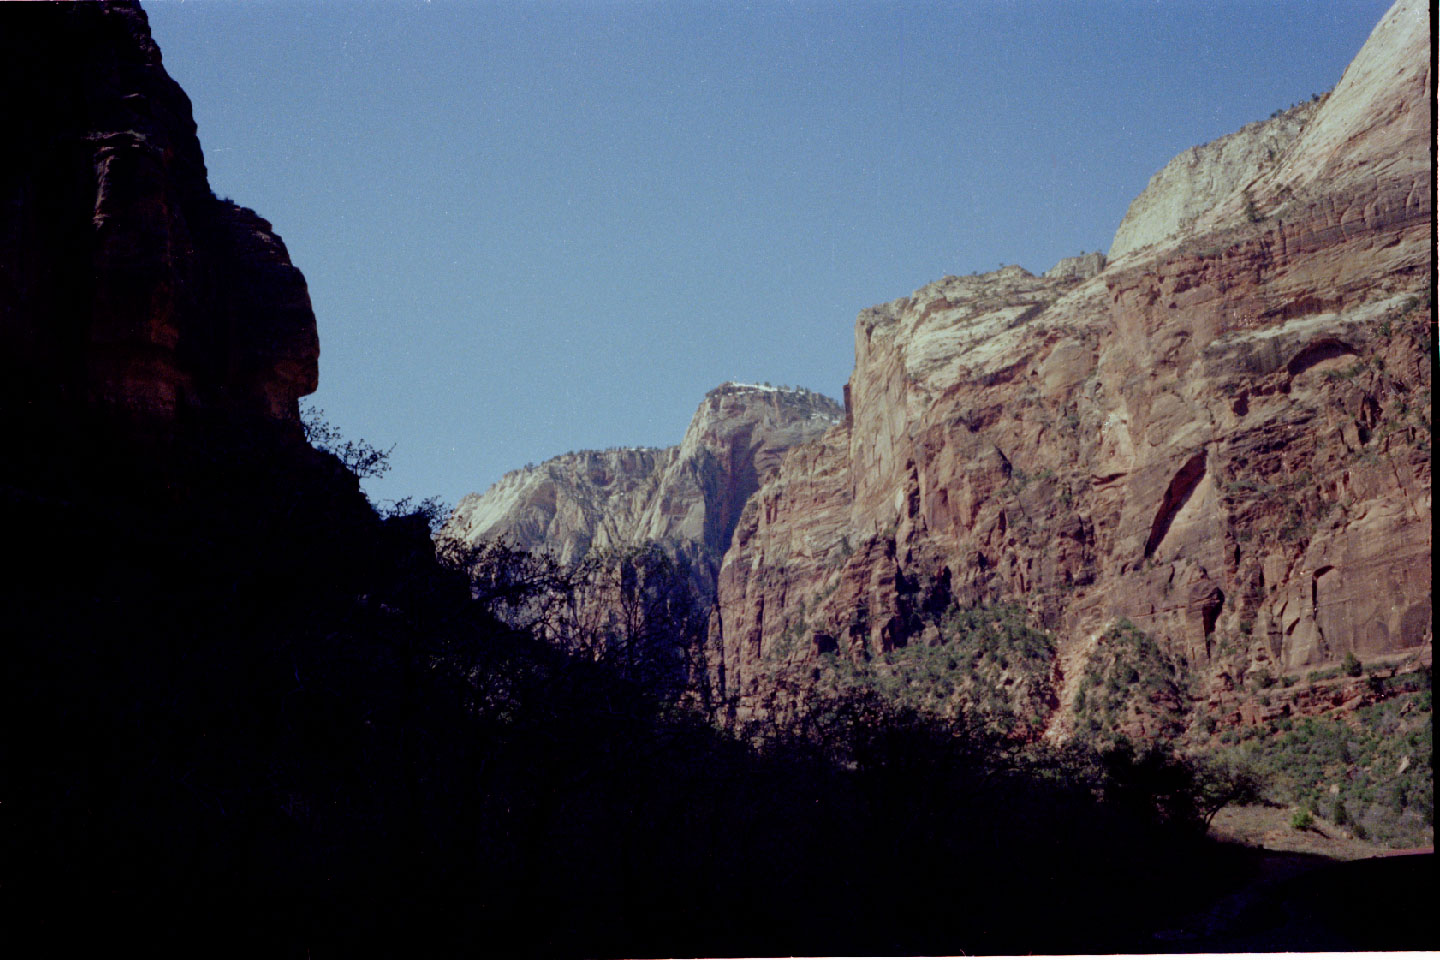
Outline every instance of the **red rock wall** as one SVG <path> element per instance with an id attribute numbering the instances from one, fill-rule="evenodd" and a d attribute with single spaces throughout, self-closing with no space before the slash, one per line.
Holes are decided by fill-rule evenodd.
<path id="1" fill-rule="evenodd" d="M 7 92 L 5 125 L 10 145 L 0 163 L 0 335 L 4 340 L 5 407 L 9 410 L 96 408 L 163 422 L 191 409 L 237 417 L 297 422 L 297 400 L 316 388 L 318 342 L 305 281 L 266 220 L 211 193 L 188 99 L 167 74 L 138 3 L 108 3 L 7 5 L 0 41 L 0 74 Z"/>
<path id="2" fill-rule="evenodd" d="M 916 638 L 936 603 L 1018 599 L 1058 635 L 1057 680 L 1072 680 L 1104 625 L 1128 616 L 1202 681 L 1251 670 L 1295 673 L 1354 654 L 1373 660 L 1431 644 L 1430 449 L 1431 270 L 1428 69 L 1418 62 L 1405 69 L 1356 71 L 1312 115 L 1321 130 L 1346 129 L 1345 142 L 1301 134 L 1278 168 L 1268 170 L 1263 209 L 1233 208 L 1198 231 L 1128 254 L 1092 278 L 1035 278 L 1016 268 L 933 283 L 908 298 L 862 312 L 856 324 L 856 369 L 847 388 L 847 425 L 788 455 L 777 478 L 751 498 L 721 570 L 719 616 L 729 695 L 752 699 L 778 659 L 798 665 L 832 647 L 862 659 Z M 1401 3 L 1376 37 L 1405 49 L 1428 40 L 1427 20 Z M 1393 54 L 1368 48 L 1357 65 L 1391 62 Z"/>

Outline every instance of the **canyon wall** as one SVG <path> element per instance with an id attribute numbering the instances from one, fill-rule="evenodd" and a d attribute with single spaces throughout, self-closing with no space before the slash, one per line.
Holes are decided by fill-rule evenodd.
<path id="1" fill-rule="evenodd" d="M 1432 641 L 1430 524 L 1431 216 L 1429 23 L 1425 5 L 1404 0 L 1388 13 L 1332 93 L 1176 158 L 1131 206 L 1105 262 L 1069 264 L 1038 279 L 1018 267 L 937 281 L 903 299 L 861 312 L 856 324 L 856 366 L 846 390 L 848 421 L 787 455 L 778 474 L 746 505 L 721 571 L 718 602 L 728 694 L 743 704 L 762 698 L 780 667 L 802 668 L 833 652 L 861 663 L 921 639 L 932 644 L 944 609 L 1004 600 L 1020 602 L 1055 635 L 1057 704 L 1068 704 L 1106 626 L 1125 617 L 1156 638 L 1167 656 L 1207 691 L 1230 689 L 1254 674 L 1284 675 L 1336 663 L 1349 652 L 1368 660 L 1427 655 Z M 1049 728 L 1063 735 L 1070 720 L 1059 710 Z"/>
<path id="2" fill-rule="evenodd" d="M 1131 204 L 1112 241 L 1108 256 L 1118 258 L 1129 252 L 1179 236 L 1194 229 L 1200 218 L 1213 208 L 1217 200 L 1247 187 L 1261 171 L 1276 165 L 1307 124 L 1319 104 L 1319 99 L 1302 103 L 1262 121 L 1251 123 L 1234 133 L 1183 152 L 1155 174 L 1142 194 Z"/>
<path id="3" fill-rule="evenodd" d="M 612 550 L 645 543 L 657 543 L 691 571 L 706 603 L 713 597 L 716 575 L 743 507 L 757 489 L 774 475 L 786 450 L 805 443 L 842 419 L 842 409 L 828 398 L 808 390 L 726 383 L 706 394 L 679 445 L 661 449 L 624 448 L 570 453 L 509 473 L 484 493 L 463 497 L 440 535 L 467 545 L 502 539 L 524 550 L 547 549 L 565 564 L 574 564 L 594 550 Z"/>
<path id="4" fill-rule="evenodd" d="M 7 30 L 0 38 L 0 73 L 7 91 L 6 133 L 23 148 L 6 150 L 0 158 L 0 335 L 4 341 L 4 408 L 16 412 L 99 411 L 154 423 L 171 422 L 188 411 L 298 426 L 297 400 L 316 388 L 318 342 L 306 284 L 271 225 L 252 211 L 212 195 L 187 96 L 167 74 L 139 3 L 23 4 L 7 12 Z"/>
<path id="5" fill-rule="evenodd" d="M 1116 637 L 1144 637 L 1146 655 L 1175 682 L 1129 714 L 1127 733 L 1152 736 L 1203 702 L 1232 722 L 1283 709 L 1245 691 L 1336 666 L 1349 654 L 1372 664 L 1428 662 L 1432 643 L 1430 522 L 1431 218 L 1429 18 L 1424 4 L 1402 0 L 1384 17 L 1334 90 L 1174 158 L 1132 203 L 1108 251 L 1067 258 L 1038 278 L 1016 265 L 981 275 L 947 277 L 859 314 L 843 418 L 822 406 L 773 407 L 779 397 L 727 385 L 709 396 L 679 449 L 573 454 L 508 476 L 483 496 L 463 500 L 448 529 L 468 542 L 504 535 L 523 548 L 546 547 L 571 562 L 595 547 L 654 540 L 704 569 L 703 592 L 715 595 L 709 650 L 733 716 L 743 719 L 836 669 L 888 667 L 899 648 L 949 644 L 960 610 L 1015 609 L 1049 633 L 1043 669 L 1004 662 L 991 679 L 1025 710 L 1024 729 L 1062 739 L 1074 730 L 1085 683 L 1117 664 Z M 1295 693 L 1293 702 L 1354 701 L 1361 687 Z"/>

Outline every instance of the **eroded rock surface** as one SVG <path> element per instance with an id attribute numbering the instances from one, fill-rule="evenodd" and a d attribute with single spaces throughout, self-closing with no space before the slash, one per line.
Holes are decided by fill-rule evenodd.
<path id="1" fill-rule="evenodd" d="M 811 391 L 729 383 L 710 391 L 697 410 L 680 445 L 662 449 L 622 448 L 571 453 L 507 474 L 488 491 L 462 498 L 441 536 L 470 544 L 502 538 L 523 549 L 546 548 L 567 564 L 578 561 L 594 550 L 656 542 L 688 566 L 709 602 L 716 576 L 743 507 L 756 490 L 776 473 L 784 452 L 813 438 L 842 420 L 843 412 L 833 400 Z"/>
<path id="2" fill-rule="evenodd" d="M 772 680 L 777 659 L 799 666 L 833 651 L 860 661 L 925 637 L 946 605 L 1018 599 L 1057 636 L 1056 680 L 1066 705 L 1105 625 L 1125 617 L 1158 640 L 1166 656 L 1194 679 L 1193 689 L 1333 665 L 1349 652 L 1364 658 L 1425 656 L 1431 645 L 1430 422 L 1431 294 L 1428 20 L 1425 5 L 1404 0 L 1387 14 L 1332 94 L 1177 158 L 1135 202 L 1102 270 L 1056 270 L 1039 279 L 1014 266 L 981 276 L 949 277 L 859 316 L 845 423 L 788 454 L 778 474 L 746 506 L 719 578 L 719 619 L 730 696 L 753 701 Z M 1068 728 L 1063 709 L 1050 726 L 1057 736 Z"/>
<path id="3" fill-rule="evenodd" d="M 699 563 L 716 598 L 710 647 L 724 698 L 740 719 L 815 680 L 834 656 L 862 665 L 912 644 L 944 645 L 947 611 L 1019 602 L 1054 638 L 1049 676 L 999 665 L 1010 702 L 1027 704 L 1021 728 L 1062 738 L 1096 717 L 1075 706 L 1095 676 L 1123 686 L 1134 671 L 1149 700 L 1105 710 L 1127 736 L 1173 736 L 1203 703 L 1227 717 L 1269 717 L 1255 684 L 1332 669 L 1349 653 L 1373 663 L 1428 662 L 1431 645 L 1430 303 L 1429 20 L 1424 4 L 1403 0 L 1386 15 L 1333 92 L 1176 157 L 1134 202 L 1109 251 L 1064 259 L 1040 278 L 1015 265 L 982 275 L 944 278 L 858 315 L 844 414 L 727 387 L 710 395 L 679 449 L 573 454 L 507 477 L 486 495 L 463 501 L 450 526 L 466 540 L 503 535 L 575 560 L 594 547 L 653 540 Z M 1297 686 L 1285 709 L 1314 713 L 1331 700 Z"/>
<path id="4" fill-rule="evenodd" d="M 1104 267 L 1107 259 L 1105 254 L 1098 252 L 1083 253 L 1075 257 L 1062 258 L 1054 267 L 1044 273 L 1046 279 L 1087 279 L 1099 273 Z"/>
<path id="5" fill-rule="evenodd" d="M 1144 191 L 1132 202 L 1111 244 L 1109 255 L 1113 260 L 1139 248 L 1166 241 L 1193 230 L 1200 218 L 1212 209 L 1216 201 L 1248 186 L 1263 170 L 1278 163 L 1302 131 L 1317 108 L 1318 101 L 1307 101 L 1214 141 L 1184 151 L 1154 175 Z"/>

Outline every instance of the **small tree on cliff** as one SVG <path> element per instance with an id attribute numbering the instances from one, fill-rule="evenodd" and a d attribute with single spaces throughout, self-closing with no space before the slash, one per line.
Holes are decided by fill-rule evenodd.
<path id="1" fill-rule="evenodd" d="M 345 438 L 338 428 L 326 420 L 323 410 L 303 400 L 300 409 L 301 424 L 306 441 L 318 450 L 333 455 L 351 472 L 361 479 L 371 479 L 383 476 L 390 468 L 389 458 L 395 447 L 382 450 L 363 440 L 352 440 Z"/>

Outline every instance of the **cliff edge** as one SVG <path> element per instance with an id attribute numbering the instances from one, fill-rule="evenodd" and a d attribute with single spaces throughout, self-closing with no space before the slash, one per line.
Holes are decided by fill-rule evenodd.
<path id="1" fill-rule="evenodd" d="M 305 281 L 267 220 L 211 193 L 188 97 L 166 73 L 139 3 L 21 4 L 7 10 L 7 28 L 0 40 L 0 77 L 8 92 L 5 125 L 13 145 L 0 156 L 0 335 L 5 342 L 3 407 L 10 412 L 105 411 L 144 421 L 171 422 L 185 411 L 298 425 L 297 400 L 317 387 L 318 339 Z"/>

